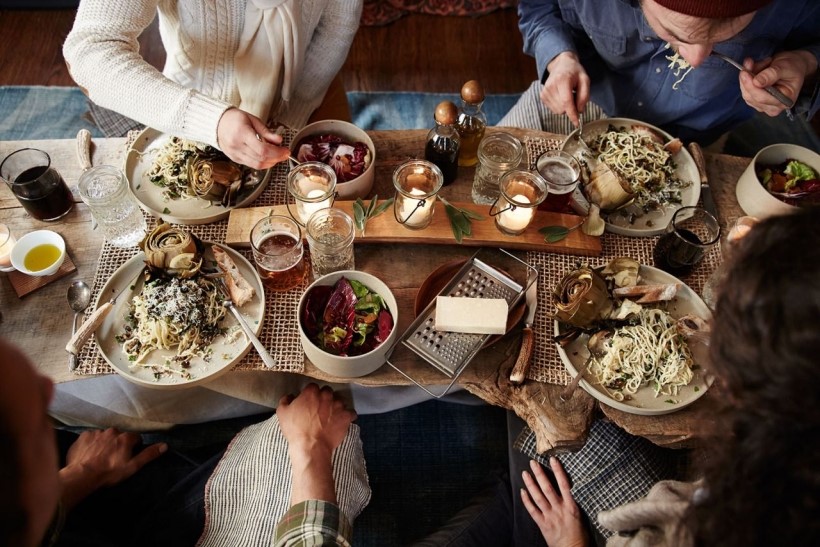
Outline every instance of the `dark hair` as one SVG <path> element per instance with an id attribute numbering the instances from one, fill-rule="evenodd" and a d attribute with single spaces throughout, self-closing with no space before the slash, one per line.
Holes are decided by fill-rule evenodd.
<path id="1" fill-rule="evenodd" d="M 20 479 L 19 444 L 10 430 L 7 413 L 9 408 L 0 403 L 0 545 L 18 545 L 22 543 L 27 524 L 27 515 L 21 503 Z"/>
<path id="2" fill-rule="evenodd" d="M 703 471 L 707 493 L 705 500 L 690 507 L 687 521 L 699 545 L 743 546 L 766 545 L 813 545 L 820 536 L 820 388 L 817 375 L 820 370 L 820 211 L 808 209 L 792 215 L 768 219 L 756 225 L 740 243 L 721 290 L 715 313 L 710 349 L 711 365 L 724 389 L 719 394 L 727 401 L 716 422 L 722 436 L 710 444 Z"/>

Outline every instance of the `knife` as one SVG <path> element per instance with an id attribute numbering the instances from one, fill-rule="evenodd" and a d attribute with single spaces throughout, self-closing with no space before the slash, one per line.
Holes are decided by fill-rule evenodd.
<path id="1" fill-rule="evenodd" d="M 710 213 L 715 219 L 719 219 L 716 205 L 714 201 L 705 167 L 705 161 L 701 147 L 695 142 L 690 142 L 687 148 L 692 156 L 699 173 L 701 185 L 701 197 L 704 209 Z"/>
<path id="2" fill-rule="evenodd" d="M 510 382 L 516 385 L 523 383 L 525 379 L 530 366 L 531 359 L 534 348 L 534 334 L 532 329 L 535 317 L 537 305 L 537 286 L 538 282 L 536 277 L 527 289 L 525 297 L 527 308 L 527 314 L 525 320 L 525 326 L 522 332 L 522 342 L 518 357 L 513 367 L 510 377 Z"/>

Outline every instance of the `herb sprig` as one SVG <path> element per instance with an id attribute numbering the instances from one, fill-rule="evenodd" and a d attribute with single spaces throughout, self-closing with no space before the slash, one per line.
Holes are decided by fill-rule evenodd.
<path id="1" fill-rule="evenodd" d="M 366 207 L 361 198 L 357 198 L 353 204 L 354 222 L 361 235 L 365 236 L 365 228 L 368 220 L 381 214 L 393 204 L 394 200 L 392 197 L 378 204 L 378 195 L 375 195 Z"/>
<path id="2" fill-rule="evenodd" d="M 443 202 L 453 233 L 455 239 L 457 243 L 461 243 L 464 237 L 468 237 L 472 235 L 472 220 L 484 220 L 486 217 L 470 210 L 457 207 L 451 204 L 439 195 L 439 199 Z"/>

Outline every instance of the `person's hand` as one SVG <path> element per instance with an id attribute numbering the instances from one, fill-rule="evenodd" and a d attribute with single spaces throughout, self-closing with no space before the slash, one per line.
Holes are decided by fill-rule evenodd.
<path id="1" fill-rule="evenodd" d="M 331 388 L 327 386 L 320 389 L 315 383 L 310 383 L 303 389 L 302 393 L 295 398 L 289 395 L 283 396 L 280 401 L 277 410 L 280 426 L 292 452 L 296 450 L 310 452 L 320 451 L 329 454 L 343 441 L 351 422 L 357 417 L 355 411 L 346 409 L 343 402 L 335 397 Z"/>
<path id="2" fill-rule="evenodd" d="M 749 72 L 741 72 L 739 77 L 742 96 L 746 103 L 753 108 L 770 116 L 777 116 L 787 107 L 766 91 L 764 87 L 773 86 L 792 100 L 796 100 L 807 76 L 817 71 L 817 64 L 814 56 L 805 51 L 784 51 L 776 54 L 772 57 L 756 62 L 750 58 L 745 59 L 743 65 Z"/>
<path id="3" fill-rule="evenodd" d="M 538 462 L 531 460 L 530 465 L 535 478 L 526 471 L 521 472 L 526 488 L 521 490 L 521 497 L 525 507 L 539 528 L 549 547 L 579 547 L 587 545 L 587 538 L 581 520 L 580 511 L 571 495 L 569 480 L 559 461 L 551 456 L 550 464 L 560 491 L 556 492 L 542 467 Z"/>
<path id="4" fill-rule="evenodd" d="M 540 97 L 544 105 L 556 114 L 565 114 L 569 117 L 573 124 L 578 125 L 579 121 L 578 113 L 583 111 L 589 99 L 590 87 L 590 79 L 575 53 L 566 51 L 559 54 L 547 65 L 549 75 L 541 90 Z"/>
<path id="5" fill-rule="evenodd" d="M 104 430 L 84 431 L 69 449 L 66 458 L 66 466 L 59 472 L 63 490 L 63 503 L 70 508 L 96 490 L 100 488 L 117 484 L 132 476 L 143 467 L 167 451 L 167 445 L 163 443 L 153 444 L 136 453 L 134 449 L 140 443 L 140 436 L 134 433 L 123 433 L 113 428 Z"/>
<path id="6" fill-rule="evenodd" d="M 231 160 L 254 169 L 267 169 L 278 163 L 286 160 L 291 152 L 282 145 L 282 137 L 270 129 L 258 118 L 246 112 L 234 107 L 225 111 L 221 117 L 217 129 L 217 136 L 219 147 Z"/>
<path id="7" fill-rule="evenodd" d="M 352 421 L 356 418 L 356 412 L 346 409 L 343 402 L 335 397 L 332 389 L 326 386 L 320 389 L 314 382 L 305 387 L 300 395 L 295 397 L 288 395 L 282 397 L 276 410 L 282 432 L 287 440 L 292 470 L 291 505 L 310 499 L 320 499 L 336 503 L 334 483 L 332 472 L 332 454 L 334 449 L 339 446 L 345 437 Z"/>

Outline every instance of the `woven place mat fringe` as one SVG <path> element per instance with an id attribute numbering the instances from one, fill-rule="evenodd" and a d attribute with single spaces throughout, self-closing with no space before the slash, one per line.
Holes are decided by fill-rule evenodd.
<path id="1" fill-rule="evenodd" d="M 534 349 L 528 379 L 552 384 L 565 385 L 572 379 L 567 372 L 553 341 L 554 325 L 551 315 L 553 308 L 551 300 L 551 293 L 566 273 L 585 263 L 593 267 L 606 265 L 613 257 L 628 256 L 646 265 L 654 264 L 652 253 L 658 237 L 630 237 L 606 232 L 602 238 L 602 256 L 595 258 L 531 251 L 527 253 L 526 261 L 538 269 L 538 305 L 533 328 L 535 339 Z M 698 294 L 702 294 L 703 286 L 722 261 L 720 246 L 716 244 L 704 257 L 692 272 L 683 281 Z M 546 150 L 559 148 L 562 141 L 533 138 L 526 138 L 525 143 L 529 158 L 536 158 Z M 534 161 L 530 159 L 532 169 Z"/>
<path id="2" fill-rule="evenodd" d="M 266 291 L 265 316 L 262 331 L 259 337 L 277 365 L 269 370 L 253 348 L 234 368 L 244 370 L 264 370 L 302 372 L 304 367 L 304 356 L 295 319 L 298 301 L 306 286 L 283 292 Z M 96 302 L 102 288 L 120 266 L 139 252 L 137 248 L 123 249 L 115 247 L 106 242 L 101 251 L 94 280 L 92 301 Z M 250 205 L 256 207 L 272 206 L 286 203 L 287 161 L 273 167 L 266 190 Z M 81 375 L 111 374 L 115 372 L 101 354 L 93 336 L 80 353 L 80 363 L 75 373 Z M 210 224 L 183 226 L 177 227 L 190 231 L 204 241 L 224 243 L 227 229 L 227 218 Z M 157 225 L 157 219 L 144 212 L 150 230 Z M 283 145 L 287 147 L 296 132 L 287 130 Z M 253 261 L 251 250 L 238 250 L 252 265 Z M 133 143 L 138 132 L 130 132 L 127 141 L 127 147 Z"/>

